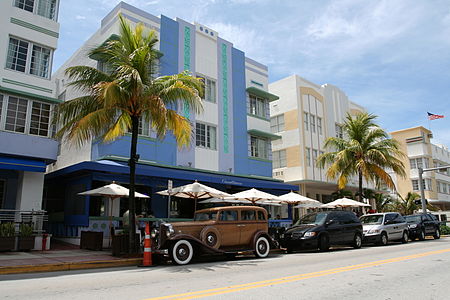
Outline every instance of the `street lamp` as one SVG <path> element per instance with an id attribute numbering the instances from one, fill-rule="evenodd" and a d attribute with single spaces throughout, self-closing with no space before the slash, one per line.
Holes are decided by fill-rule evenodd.
<path id="1" fill-rule="evenodd" d="M 450 165 L 446 165 L 448 166 L 444 166 L 432 168 L 423 169 L 419 167 L 418 169 L 419 181 L 419 185 L 421 198 L 422 210 L 425 215 L 427 213 L 426 202 L 424 191 L 424 189 L 422 175 L 425 172 L 437 170 L 446 171 L 449 167 L 450 169 Z"/>

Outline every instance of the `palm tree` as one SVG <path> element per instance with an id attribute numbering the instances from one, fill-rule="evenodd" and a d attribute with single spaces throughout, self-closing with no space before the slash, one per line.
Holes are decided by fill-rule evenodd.
<path id="1" fill-rule="evenodd" d="M 337 199 L 347 197 L 345 198 L 353 199 L 353 193 L 351 191 L 342 189 L 339 189 L 331 194 L 332 199 L 335 200 Z"/>
<path id="2" fill-rule="evenodd" d="M 319 156 L 318 158 L 317 165 L 322 168 L 329 164 L 329 167 L 326 173 L 327 177 L 333 179 L 338 178 L 338 186 L 341 190 L 345 187 L 349 178 L 354 175 L 358 175 L 358 193 L 360 202 L 363 194 L 363 177 L 367 181 L 372 181 L 378 185 L 382 182 L 386 184 L 389 188 L 396 189 L 391 177 L 384 169 L 389 168 L 400 176 L 406 176 L 403 163 L 399 158 L 404 156 L 396 140 L 388 138 L 388 134 L 376 124 L 374 123 L 375 115 L 365 113 L 361 113 L 353 117 L 348 113 L 343 128 L 345 134 L 343 138 L 335 137 L 330 137 L 325 141 L 324 148 L 330 151 Z"/>
<path id="3" fill-rule="evenodd" d="M 376 193 L 374 196 L 376 207 L 377 212 L 381 212 L 388 211 L 392 204 L 392 200 L 390 196 L 389 195 L 385 195 L 381 193 Z"/>
<path id="4" fill-rule="evenodd" d="M 397 205 L 398 209 L 397 209 L 401 214 L 406 215 L 410 215 L 414 213 L 414 212 L 418 207 L 415 203 L 414 201 L 419 199 L 421 198 L 419 194 L 412 192 L 408 192 L 406 196 L 404 198 L 399 195 L 400 200 L 398 200 Z"/>
<path id="5" fill-rule="evenodd" d="M 108 66 L 109 72 L 102 72 L 93 67 L 85 66 L 76 66 L 66 69 L 66 74 L 71 81 L 70 85 L 76 88 L 85 95 L 60 104 L 56 110 L 55 122 L 61 127 L 56 136 L 80 145 L 99 137 L 104 142 L 110 142 L 131 131 L 130 157 L 129 161 L 130 171 L 129 215 L 130 233 L 130 253 L 135 253 L 135 213 L 135 200 L 134 202 L 136 164 L 139 158 L 137 151 L 138 128 L 140 122 L 150 122 L 151 127 L 156 131 L 158 138 L 163 139 L 167 131 L 171 131 L 180 147 L 189 145 L 191 138 L 191 125 L 189 120 L 180 115 L 173 108 L 180 104 L 198 113 L 202 111 L 201 95 L 203 91 L 203 83 L 186 72 L 174 75 L 157 77 L 157 71 L 158 53 L 154 47 L 158 41 L 154 31 L 147 31 L 143 24 L 139 24 L 133 29 L 124 18 L 120 15 L 120 32 L 119 36 L 90 51 L 89 56 L 95 55 L 100 60 Z"/>

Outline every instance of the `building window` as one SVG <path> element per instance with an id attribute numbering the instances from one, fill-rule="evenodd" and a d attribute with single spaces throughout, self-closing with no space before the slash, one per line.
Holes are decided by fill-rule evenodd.
<path id="1" fill-rule="evenodd" d="M 30 134 L 42 136 L 48 136 L 49 125 L 50 113 L 50 105 L 38 102 L 33 102 L 32 105 L 31 119 L 30 128 Z"/>
<path id="2" fill-rule="evenodd" d="M 250 139 L 250 153 L 251 157 L 261 158 L 264 159 L 268 159 L 268 143 L 267 139 L 251 136 Z"/>
<path id="3" fill-rule="evenodd" d="M 266 107 L 266 100 L 262 98 L 260 98 L 250 94 L 249 96 L 249 100 L 250 104 L 249 111 L 250 114 L 265 118 L 267 118 Z"/>
<path id="4" fill-rule="evenodd" d="M 216 129 L 215 127 L 200 123 L 196 123 L 196 146 L 201 147 L 208 148 L 206 149 L 216 150 Z"/>
<path id="5" fill-rule="evenodd" d="M 204 91 L 204 96 L 203 100 L 214 103 L 216 103 L 216 81 L 212 80 L 213 79 L 206 78 L 202 76 L 198 76 L 204 83 L 205 93 Z"/>
<path id="6" fill-rule="evenodd" d="M 312 150 L 313 166 L 316 166 L 318 154 L 318 151 L 315 149 Z"/>
<path id="7" fill-rule="evenodd" d="M 306 166 L 311 166 L 311 155 L 310 148 L 306 147 L 305 149 L 306 153 Z"/>
<path id="8" fill-rule="evenodd" d="M 8 100 L 6 120 L 5 126 L 5 130 L 16 132 L 25 133 L 25 129 L 27 112 L 28 101 L 24 99 L 20 99 L 15 97 L 10 96 Z"/>
<path id="9" fill-rule="evenodd" d="M 14 6 L 27 11 L 36 13 L 37 14 L 46 18 L 54 20 L 56 15 L 57 4 L 57 0 L 15 0 L 14 2 Z"/>
<path id="10" fill-rule="evenodd" d="M 18 71 L 20 72 L 32 74 L 40 77 L 49 78 L 50 61 L 52 52 L 49 48 L 42 47 L 37 45 L 33 45 L 32 43 L 14 38 L 10 38 L 8 52 L 7 57 L 6 68 Z M 30 55 L 28 54 L 30 47 L 32 50 Z"/>
<path id="11" fill-rule="evenodd" d="M 315 121 L 315 117 L 314 115 L 310 115 L 310 127 L 312 132 L 314 133 L 316 132 Z"/>
<path id="12" fill-rule="evenodd" d="M 1 125 L 2 116 L 3 107 L 2 109 L 3 106 L 3 96 L 4 95 L 0 94 L 0 123 Z"/>
<path id="13" fill-rule="evenodd" d="M 322 118 L 318 117 L 317 118 L 317 126 L 318 132 L 321 136 L 322 134 Z"/>
<path id="14" fill-rule="evenodd" d="M 343 138 L 343 129 L 341 125 L 337 124 L 335 124 L 336 137 L 339 138 Z"/>
<path id="15" fill-rule="evenodd" d="M 271 132 L 274 133 L 284 131 L 285 127 L 284 129 L 285 122 L 284 124 L 284 114 L 282 114 L 271 118 Z"/>
<path id="16" fill-rule="evenodd" d="M 423 183 L 424 190 L 427 190 L 432 191 L 431 183 L 431 179 L 430 179 L 426 178 L 428 179 L 422 179 L 422 183 Z M 412 180 L 412 184 L 414 192 L 415 191 L 419 191 L 420 189 L 419 185 L 419 181 L 417 180 Z"/>
<path id="17" fill-rule="evenodd" d="M 410 168 L 413 169 L 424 168 L 428 168 L 429 166 L 428 158 L 424 158 L 420 157 L 422 158 L 416 158 L 410 159 Z"/>
<path id="18" fill-rule="evenodd" d="M 304 112 L 304 122 L 305 130 L 307 131 L 309 130 L 308 126 L 309 128 L 309 114 L 306 112 Z"/>
<path id="19" fill-rule="evenodd" d="M 273 168 L 275 168 L 273 169 L 286 167 L 286 150 L 281 150 L 279 151 L 274 151 L 272 152 Z"/>

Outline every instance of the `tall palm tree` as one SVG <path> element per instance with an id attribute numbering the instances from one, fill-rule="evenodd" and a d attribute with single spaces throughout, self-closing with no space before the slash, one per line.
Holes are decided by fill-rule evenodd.
<path id="1" fill-rule="evenodd" d="M 414 201 L 419 199 L 421 198 L 419 194 L 412 192 L 408 192 L 406 196 L 407 197 L 402 197 L 399 195 L 400 200 L 398 200 L 397 205 L 397 210 L 404 215 L 410 215 L 414 213 L 414 212 L 418 207 L 415 203 Z"/>
<path id="2" fill-rule="evenodd" d="M 388 211 L 392 204 L 392 199 L 389 195 L 385 195 L 381 193 L 376 193 L 374 196 L 376 207 L 377 212 L 381 212 Z"/>
<path id="3" fill-rule="evenodd" d="M 135 202 L 134 197 L 136 164 L 139 158 L 137 151 L 138 128 L 140 122 L 150 122 L 151 127 L 156 131 L 158 138 L 163 139 L 167 131 L 171 131 L 180 147 L 189 145 L 191 138 L 191 125 L 188 119 L 178 114 L 175 109 L 179 103 L 198 113 L 202 111 L 201 95 L 203 91 L 203 83 L 186 72 L 174 75 L 157 77 L 157 69 L 158 55 L 155 46 L 158 41 L 155 32 L 146 30 L 143 24 L 137 24 L 134 28 L 120 15 L 120 33 L 117 39 L 113 39 L 90 51 L 89 56 L 95 55 L 101 61 L 108 66 L 108 72 L 102 72 L 93 67 L 85 66 L 76 66 L 66 69 L 66 74 L 71 81 L 70 85 L 81 91 L 85 95 L 60 104 L 56 110 L 55 122 L 61 127 L 57 135 L 79 145 L 90 141 L 95 138 L 100 138 L 105 142 L 110 142 L 131 131 L 130 157 L 129 161 L 130 173 L 129 213 L 130 235 L 130 253 L 135 253 Z"/>
<path id="4" fill-rule="evenodd" d="M 353 199 L 353 193 L 351 191 L 342 189 L 338 189 L 338 190 L 332 193 L 331 196 L 333 200 L 346 197 L 346 198 Z"/>
<path id="5" fill-rule="evenodd" d="M 338 188 L 343 189 L 346 185 L 350 176 L 357 175 L 359 184 L 358 189 L 359 200 L 362 201 L 363 189 L 362 185 L 364 177 L 367 181 L 371 181 L 377 184 L 384 183 L 390 188 L 395 189 L 394 183 L 391 177 L 384 169 L 390 169 L 400 176 L 406 176 L 403 163 L 399 158 L 404 156 L 396 140 L 388 138 L 388 134 L 376 124 L 374 123 L 375 115 L 365 113 L 361 113 L 353 117 L 348 113 L 343 126 L 344 138 L 330 137 L 325 141 L 324 148 L 330 151 L 323 154 L 318 157 L 317 165 L 322 168 L 329 164 L 329 167 L 326 173 L 327 177 L 333 179 L 338 178 Z"/>

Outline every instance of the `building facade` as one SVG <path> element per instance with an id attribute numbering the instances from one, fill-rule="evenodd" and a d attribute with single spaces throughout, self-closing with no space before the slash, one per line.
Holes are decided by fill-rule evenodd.
<path id="1" fill-rule="evenodd" d="M 431 142 L 432 132 L 424 127 L 420 126 L 391 132 L 392 137 L 400 143 L 402 151 L 406 154 L 406 157 L 402 158 L 407 176 L 406 178 L 396 177 L 396 186 L 399 194 L 404 197 L 410 192 L 420 193 L 418 173 L 418 168 L 424 169 L 450 165 L 450 152 L 447 146 L 434 144 Z M 433 205 L 443 210 L 450 210 L 450 168 L 443 170 L 423 172 L 423 185 L 426 199 Z"/>
<path id="2" fill-rule="evenodd" d="M 51 113 L 55 104 L 59 102 L 56 96 L 56 86 L 51 75 L 53 55 L 57 47 L 59 33 L 58 14 L 58 0 L 13 0 L 0 2 L 0 25 L 2 29 L 0 35 L 0 189 L 0 209 L 28 211 L 42 209 L 42 201 L 45 167 L 56 160 L 58 143 L 52 139 Z"/>
<path id="3" fill-rule="evenodd" d="M 271 126 L 271 132 L 283 138 L 272 141 L 273 171 L 273 176 L 290 184 L 298 185 L 303 195 L 324 202 L 331 200 L 330 194 L 337 191 L 336 181 L 326 178 L 326 170 L 316 166 L 317 157 L 324 153 L 324 141 L 329 137 L 343 137 L 342 125 L 348 112 L 352 115 L 365 111 L 365 109 L 349 100 L 346 94 L 337 87 L 329 84 L 320 86 L 297 75 L 293 75 L 269 84 L 269 91 L 279 96 L 279 100 L 270 103 Z M 346 189 L 356 191 L 358 183 L 356 178 L 351 178 Z"/>
<path id="4" fill-rule="evenodd" d="M 272 178 L 271 140 L 280 137 L 270 132 L 269 102 L 279 98 L 268 92 L 268 67 L 249 58 L 229 41 L 222 39 L 215 30 L 199 23 L 193 24 L 178 18 L 174 20 L 165 16 L 157 17 L 121 1 L 101 22 L 101 27 L 87 41 L 55 74 L 59 98 L 63 100 L 73 99 L 79 92 L 67 86 L 68 80 L 63 73 L 68 66 L 85 65 L 103 69 L 102 62 L 86 56 L 88 51 L 119 34 L 119 14 L 133 24 L 140 22 L 147 28 L 156 31 L 159 41 L 157 47 L 161 55 L 159 59 L 159 75 L 170 75 L 186 70 L 198 77 L 202 77 L 205 83 L 204 112 L 199 115 L 182 107 L 178 108 L 179 112 L 191 121 L 196 136 L 189 148 L 179 149 L 173 136 L 169 134 L 162 140 L 157 139 L 148 122 L 142 121 L 138 145 L 139 160 L 137 170 L 138 191 L 151 195 L 150 203 L 142 204 L 142 209 L 151 209 L 156 217 L 167 217 L 169 209 L 171 216 L 182 217 L 192 216 L 193 204 L 189 201 L 172 201 L 170 209 L 166 198 L 154 193 L 167 188 L 169 179 L 173 181 L 173 186 L 191 183 L 194 179 L 228 192 L 235 192 L 254 187 L 280 194 L 294 188 Z M 66 228 L 73 226 L 75 235 L 80 226 L 90 226 L 89 217 L 104 215 L 109 209 L 106 200 L 77 196 L 78 192 L 105 184 L 114 180 L 125 185 L 129 183 L 127 161 L 129 156 L 131 135 L 125 136 L 109 144 L 93 141 L 78 149 L 63 143 L 56 163 L 49 168 L 51 172 L 47 176 L 49 186 L 65 187 L 51 189 L 47 201 L 57 214 L 64 211 L 65 235 L 69 234 Z M 110 207 L 114 216 L 119 216 L 127 207 L 126 199 L 122 199 Z"/>

